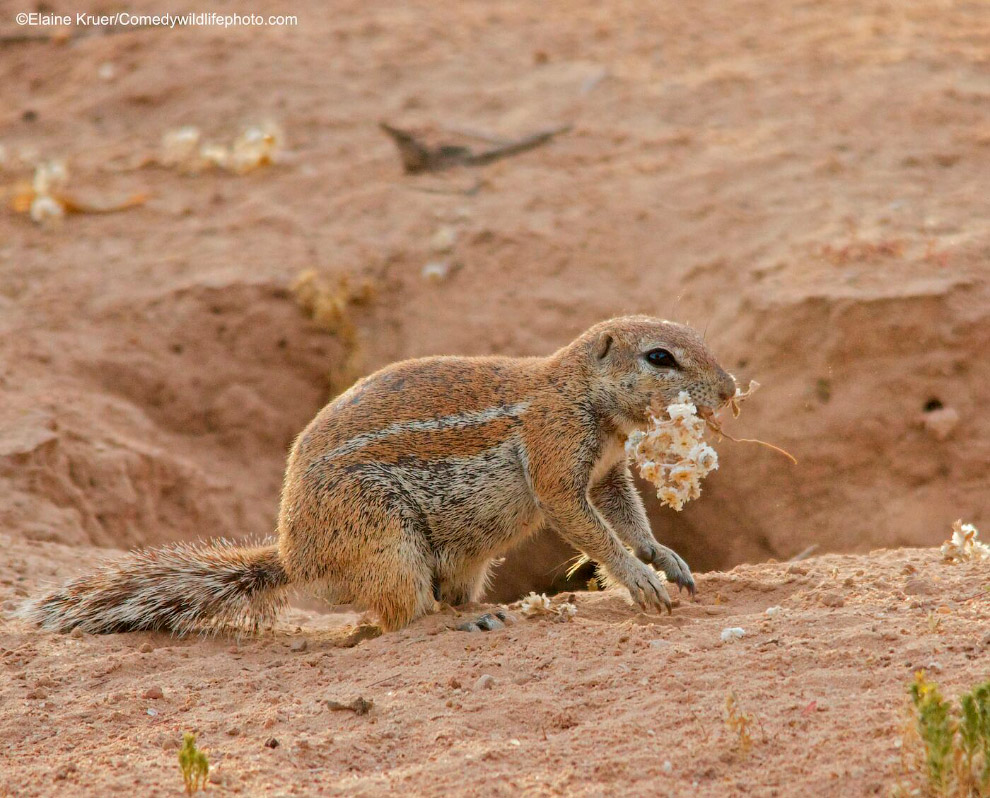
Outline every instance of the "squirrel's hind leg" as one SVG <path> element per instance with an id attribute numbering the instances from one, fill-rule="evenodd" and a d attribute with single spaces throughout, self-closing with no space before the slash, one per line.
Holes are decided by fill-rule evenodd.
<path id="1" fill-rule="evenodd" d="M 437 592 L 439 601 L 455 606 L 480 601 L 488 585 L 491 562 L 490 558 L 472 562 L 455 561 L 444 563 L 441 557 L 437 567 Z"/>
<path id="2" fill-rule="evenodd" d="M 363 578 L 359 588 L 361 603 L 367 606 L 377 615 L 383 631 L 396 631 L 418 618 L 434 611 L 436 604 L 434 596 L 433 567 L 430 555 L 424 550 L 425 538 L 415 530 L 406 526 L 409 522 L 396 519 L 388 522 L 401 528 L 394 532 L 400 543 L 395 549 L 380 550 L 362 562 Z"/>
<path id="3" fill-rule="evenodd" d="M 488 585 L 492 560 L 487 558 L 473 563 L 458 562 L 441 568 L 435 586 L 439 600 L 452 606 L 457 606 L 480 601 Z M 459 624 L 456 628 L 461 631 L 494 631 L 514 622 L 515 618 L 503 608 L 499 608 L 466 622 Z"/>

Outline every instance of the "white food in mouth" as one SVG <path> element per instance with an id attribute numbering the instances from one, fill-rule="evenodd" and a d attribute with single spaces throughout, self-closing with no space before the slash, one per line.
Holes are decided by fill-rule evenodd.
<path id="1" fill-rule="evenodd" d="M 701 480 L 718 467 L 718 454 L 703 438 L 707 423 L 699 415 L 687 392 L 680 392 L 676 402 L 666 407 L 666 419 L 650 414 L 646 430 L 634 430 L 629 436 L 625 445 L 627 454 L 638 466 L 641 476 L 655 486 L 660 502 L 680 512 L 686 502 L 701 495 Z"/>

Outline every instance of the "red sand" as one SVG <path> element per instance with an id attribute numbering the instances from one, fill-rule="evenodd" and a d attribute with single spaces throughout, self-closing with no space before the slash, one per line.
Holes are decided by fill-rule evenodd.
<path id="1" fill-rule="evenodd" d="M 0 45 L 0 196 L 5 206 L 34 159 L 67 158 L 73 189 L 104 199 L 148 191 L 145 206 L 115 214 L 71 216 L 47 229 L 5 209 L 0 215 L 0 533 L 0 596 L 7 611 L 51 578 L 72 575 L 112 548 L 214 536 L 261 537 L 271 533 L 286 446 L 337 386 L 395 359 L 435 353 L 545 354 L 607 315 L 642 311 L 694 323 L 734 374 L 764 384 L 729 431 L 770 441 L 796 454 L 799 466 L 758 447 L 725 442 L 703 498 L 678 515 L 650 504 L 655 531 L 699 572 L 794 556 L 809 546 L 856 555 L 811 560 L 806 576 L 769 564 L 701 578 L 700 606 L 685 604 L 663 620 L 637 615 L 618 594 L 579 595 L 574 623 L 528 622 L 483 638 L 436 631 L 448 615 L 344 651 L 321 641 L 319 630 L 355 619 L 305 604 L 277 635 L 241 644 L 140 635 L 81 639 L 40 634 L 7 617 L 0 620 L 0 724 L 6 733 L 0 790 L 13 794 L 177 793 L 174 741 L 196 728 L 230 790 L 376 794 L 393 784 L 415 793 L 856 794 L 895 783 L 904 688 L 913 668 L 931 663 L 951 693 L 986 677 L 987 568 L 942 566 L 932 549 L 865 554 L 875 547 L 937 546 L 958 516 L 984 527 L 990 423 L 981 403 L 989 390 L 990 132 L 986 116 L 989 18 L 976 3 L 559 3 L 341 3 L 292 3 L 299 27 L 152 30 Z M 548 145 L 478 170 L 405 177 L 392 144 L 376 127 L 380 119 L 454 138 L 466 130 L 510 137 L 569 122 L 574 128 Z M 279 164 L 242 177 L 140 166 L 167 130 L 194 123 L 210 138 L 230 140 L 245 123 L 272 119 L 285 129 L 288 150 Z M 302 270 L 372 282 L 373 299 L 349 307 L 332 334 L 302 315 L 287 288 Z M 507 598 L 554 582 L 570 552 L 546 538 L 502 566 L 494 597 Z M 730 688 L 761 725 L 753 751 L 734 754 L 721 717 Z M 375 699 L 371 715 L 330 712 L 317 701 L 359 696 Z M 744 640 L 723 647 L 718 632 L 734 624 L 748 629 Z M 421 276 L 431 261 L 452 267 L 440 283 Z M 760 613 L 773 603 L 788 609 L 771 624 Z M 471 690 L 483 672 L 496 676 L 491 690 Z M 928 613 L 943 606 L 942 625 L 931 634 Z M 0 35 L 23 33 L 4 14 Z M 131 10 L 166 11 L 141 0 Z M 165 698 L 140 699 L 154 685 Z"/>

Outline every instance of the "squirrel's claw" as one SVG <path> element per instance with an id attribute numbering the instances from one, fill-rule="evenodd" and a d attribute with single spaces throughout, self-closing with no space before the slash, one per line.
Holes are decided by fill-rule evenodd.
<path id="1" fill-rule="evenodd" d="M 633 575 L 626 583 L 627 588 L 634 602 L 646 613 L 652 609 L 662 613 L 665 608 L 669 615 L 672 611 L 672 603 L 665 587 L 656 572 L 645 566 L 640 566 L 642 571 Z"/>
<path id="2" fill-rule="evenodd" d="M 666 575 L 667 579 L 677 585 L 679 590 L 686 589 L 692 598 L 696 595 L 696 583 L 686 562 L 673 550 L 658 543 L 654 543 L 636 553 L 640 560 L 649 564 Z"/>
<path id="3" fill-rule="evenodd" d="M 502 610 L 497 610 L 492 613 L 486 613 L 471 621 L 463 623 L 457 626 L 457 630 L 471 632 L 488 631 L 492 631 L 504 628 L 508 624 L 513 623 L 515 619 L 512 615 Z"/>

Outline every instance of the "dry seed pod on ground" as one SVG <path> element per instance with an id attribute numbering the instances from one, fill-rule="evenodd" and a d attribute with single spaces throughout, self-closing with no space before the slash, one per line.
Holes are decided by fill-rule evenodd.
<path id="1" fill-rule="evenodd" d="M 960 562 L 968 560 L 977 560 L 990 559 L 990 546 L 984 543 L 978 539 L 978 530 L 973 524 L 963 523 L 960 518 L 952 525 L 953 533 L 951 538 L 942 544 L 941 551 L 943 558 L 946 562 Z"/>
<path id="2" fill-rule="evenodd" d="M 531 592 L 515 605 L 525 617 L 548 616 L 553 616 L 566 621 L 575 615 L 577 610 L 574 604 L 566 601 L 555 605 L 546 594 L 538 594 Z"/>
<path id="3" fill-rule="evenodd" d="M 15 185 L 9 204 L 14 213 L 27 213 L 33 222 L 43 226 L 61 219 L 68 214 L 110 213 L 127 209 L 143 204 L 147 198 L 147 194 L 139 193 L 122 196 L 93 196 L 91 192 L 68 189 L 69 175 L 65 162 L 58 160 L 49 160 L 37 163 L 31 182 L 22 181 Z"/>
<path id="4" fill-rule="evenodd" d="M 247 127 L 237 136 L 229 146 L 213 142 L 205 142 L 198 127 L 188 126 L 168 131 L 163 136 L 157 162 L 164 166 L 176 168 L 180 171 L 195 174 L 214 167 L 238 174 L 245 174 L 259 168 L 274 163 L 284 139 L 281 129 L 271 122 Z"/>

